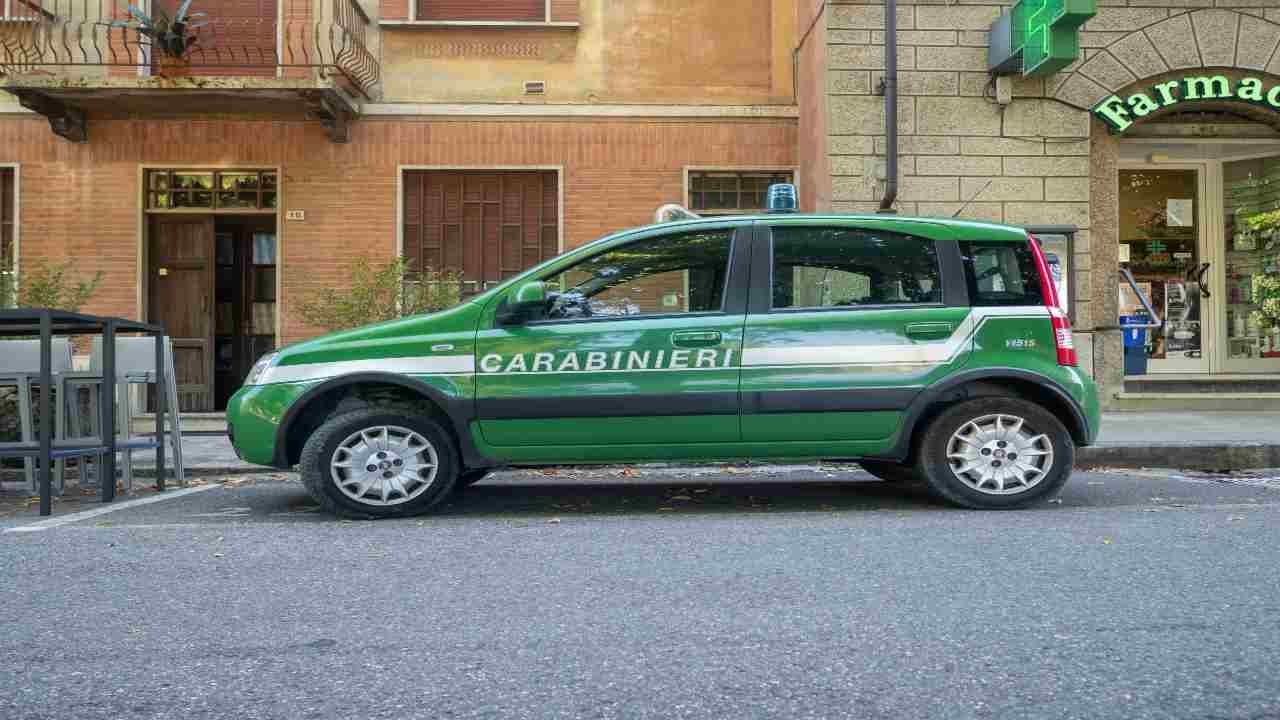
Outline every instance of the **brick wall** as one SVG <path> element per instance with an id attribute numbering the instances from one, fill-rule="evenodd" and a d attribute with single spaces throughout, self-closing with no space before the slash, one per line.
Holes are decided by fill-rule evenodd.
<path id="1" fill-rule="evenodd" d="M 653 211 L 664 202 L 683 202 L 683 171 L 686 166 L 778 167 L 796 165 L 796 125 L 792 120 L 602 120 L 454 121 L 431 119 L 364 119 L 354 125 L 351 144 L 331 144 L 317 123 L 301 121 L 191 120 L 95 120 L 88 145 L 73 145 L 53 136 L 42 117 L 0 118 L 0 162 L 20 162 L 23 259 L 76 257 L 87 274 L 102 268 L 108 277 L 85 311 L 137 317 L 138 306 L 139 169 L 142 164 L 281 166 L 282 209 L 304 209 L 306 221 L 282 223 L 280 238 L 283 338 L 287 342 L 314 334 L 289 315 L 290 300 L 319 286 L 341 286 L 346 280 L 345 263 L 357 251 L 390 258 L 396 249 L 398 165 L 489 166 L 564 166 L 564 245 L 571 248 L 618 229 L 652 222 Z"/>

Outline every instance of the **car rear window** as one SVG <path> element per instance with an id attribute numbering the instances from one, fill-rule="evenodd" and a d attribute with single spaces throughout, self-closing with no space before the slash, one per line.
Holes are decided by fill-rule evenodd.
<path id="1" fill-rule="evenodd" d="M 960 246 L 963 255 L 971 306 L 1003 306 L 1044 305 L 1044 295 L 1034 254 L 1028 241 L 1020 242 L 998 241 L 961 241 Z"/>

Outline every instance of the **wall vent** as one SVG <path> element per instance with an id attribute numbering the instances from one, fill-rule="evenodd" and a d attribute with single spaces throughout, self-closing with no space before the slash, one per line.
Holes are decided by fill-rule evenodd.
<path id="1" fill-rule="evenodd" d="M 545 81 L 537 80 L 525 81 L 523 85 L 525 95 L 542 95 L 545 93 L 546 85 Z"/>

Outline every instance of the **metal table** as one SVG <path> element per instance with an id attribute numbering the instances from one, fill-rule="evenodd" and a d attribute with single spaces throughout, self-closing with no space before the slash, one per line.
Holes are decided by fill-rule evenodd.
<path id="1" fill-rule="evenodd" d="M 156 488 L 163 491 L 165 482 L 164 417 L 166 412 L 164 386 L 164 331 L 162 326 L 113 317 L 97 316 L 44 308 L 0 309 L 0 339 L 38 335 L 40 340 L 40 385 L 38 442 L 0 443 L 0 457 L 36 457 L 39 462 L 39 512 L 43 517 L 51 514 L 52 467 L 54 458 L 99 456 L 103 458 L 99 468 L 102 502 L 112 502 L 115 496 L 115 460 L 120 446 L 115 429 L 116 351 L 116 332 L 144 333 L 155 338 L 156 386 L 162 390 L 156 393 L 156 423 L 154 447 L 156 452 Z M 54 443 L 52 438 L 54 421 L 52 408 L 53 380 L 51 369 L 52 337 L 56 335 L 99 334 L 103 336 L 103 373 L 99 405 L 101 434 L 99 445 L 73 441 Z M 140 444 L 130 443 L 130 447 L 147 447 L 153 443 Z"/>

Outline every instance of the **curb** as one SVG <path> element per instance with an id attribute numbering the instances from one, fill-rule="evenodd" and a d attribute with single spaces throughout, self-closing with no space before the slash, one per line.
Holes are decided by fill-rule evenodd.
<path id="1" fill-rule="evenodd" d="M 1209 472 L 1273 468 L 1280 468 L 1280 444 L 1152 444 L 1144 446 L 1100 444 L 1076 449 L 1076 469 L 1087 469 L 1101 467 L 1126 468 L 1174 468 Z M 186 468 L 187 477 L 199 477 L 286 472 L 278 469 L 244 464 L 219 466 L 207 465 Z M 714 467 L 726 463 L 686 464 L 636 463 L 636 467 L 661 466 L 671 470 Z M 134 467 L 135 477 L 155 478 L 154 467 Z M 751 467 L 760 469 L 788 463 L 748 463 Z M 824 460 L 834 464 L 853 461 Z M 624 467 L 614 464 L 593 467 Z"/>
<path id="2" fill-rule="evenodd" d="M 1280 444 L 1155 444 L 1140 446 L 1102 444 L 1076 449 L 1076 468 L 1108 467 L 1135 468 L 1154 467 L 1204 471 L 1208 472 L 1273 468 L 1280 467 Z"/>

